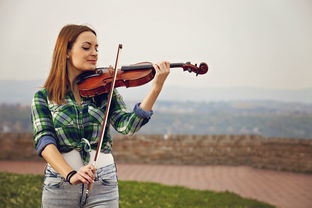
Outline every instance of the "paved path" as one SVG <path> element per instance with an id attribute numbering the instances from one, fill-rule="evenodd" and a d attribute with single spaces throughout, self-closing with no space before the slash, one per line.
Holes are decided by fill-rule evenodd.
<path id="1" fill-rule="evenodd" d="M 238 194 L 244 197 L 251 198 L 266 202 L 275 205 L 279 208 L 312 208 L 312 175 L 299 174 L 258 169 L 242 166 L 237 167 L 227 166 L 185 166 L 163 165 L 146 165 L 124 164 L 118 164 L 118 177 L 122 180 L 131 180 L 156 182 L 169 185 L 179 185 L 201 190 L 205 189 L 217 191 L 230 191 Z M 6 171 L 20 173 L 42 174 L 44 165 L 43 163 L 33 162 L 0 161 L 0 171 Z"/>

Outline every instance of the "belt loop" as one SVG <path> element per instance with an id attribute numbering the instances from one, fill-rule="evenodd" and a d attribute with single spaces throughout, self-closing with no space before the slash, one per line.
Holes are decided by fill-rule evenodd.
<path id="1" fill-rule="evenodd" d="M 117 172 L 117 166 L 116 162 L 114 162 L 115 168 L 116 174 Z"/>
<path id="2" fill-rule="evenodd" d="M 46 174 L 46 170 L 47 170 L 48 163 L 46 163 L 44 169 L 44 174 Z"/>
<path id="3" fill-rule="evenodd" d="M 119 181 L 117 171 L 117 166 L 116 162 L 114 162 L 115 168 L 115 173 L 117 181 L 118 182 Z"/>

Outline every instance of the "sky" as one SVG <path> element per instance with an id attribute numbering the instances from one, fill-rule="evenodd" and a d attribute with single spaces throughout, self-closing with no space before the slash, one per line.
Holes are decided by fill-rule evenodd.
<path id="1" fill-rule="evenodd" d="M 0 80 L 45 80 L 49 72 L 54 45 L 58 34 L 62 27 L 67 24 L 86 24 L 96 30 L 99 46 L 99 59 L 98 66 L 114 65 L 118 43 L 124 44 L 120 57 L 119 66 L 145 61 L 156 63 L 165 60 L 172 62 L 190 62 L 195 63 L 206 62 L 209 66 L 209 73 L 198 77 L 178 69 L 172 69 L 166 84 L 168 86 L 217 87 L 225 88 L 230 87 L 246 87 L 284 89 L 312 88 L 312 1 L 308 0 L 171 0 L 96 0 L 92 1 L 62 0 L 45 1 L 41 0 L 0 0 L 0 43 L 2 50 L 0 50 Z"/>

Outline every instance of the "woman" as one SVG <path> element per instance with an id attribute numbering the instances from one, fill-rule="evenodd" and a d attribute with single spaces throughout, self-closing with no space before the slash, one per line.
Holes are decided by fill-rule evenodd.
<path id="1" fill-rule="evenodd" d="M 32 117 L 35 147 L 39 156 L 43 157 L 48 163 L 45 172 L 42 200 L 42 207 L 118 207 L 118 188 L 115 163 L 111 153 L 112 141 L 107 125 L 96 169 L 91 163 L 94 156 L 107 103 L 107 93 L 91 98 L 80 97 L 78 88 L 75 80 L 81 73 L 87 70 L 95 70 L 98 57 L 98 47 L 96 33 L 93 29 L 82 25 L 65 25 L 60 32 L 55 46 L 50 73 L 42 89 L 35 93 L 32 105 Z M 142 126 L 148 122 L 152 114 L 152 108 L 170 71 L 170 65 L 167 61 L 154 65 L 156 73 L 151 90 L 141 103 L 137 103 L 132 112 L 128 112 L 121 96 L 115 89 L 113 94 L 111 107 L 108 121 L 119 133 L 130 135 L 138 131 Z M 93 182 L 93 187 L 89 197 L 86 197 L 87 186 Z"/>

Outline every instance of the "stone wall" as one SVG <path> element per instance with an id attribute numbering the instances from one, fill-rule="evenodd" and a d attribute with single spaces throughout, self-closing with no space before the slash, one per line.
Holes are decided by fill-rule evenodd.
<path id="1" fill-rule="evenodd" d="M 256 135 L 140 135 L 130 136 L 114 135 L 113 144 L 113 153 L 117 162 L 128 163 L 170 164 L 203 165 L 245 165 L 253 167 L 297 172 L 312 173 L 312 139 L 304 139 L 268 138 Z M 27 160 L 41 160 L 35 153 L 32 141 L 32 135 L 28 133 L 26 134 L 0 134 L 0 159 Z"/>
<path id="2" fill-rule="evenodd" d="M 134 137 L 126 137 L 117 135 L 114 139 L 114 155 L 119 161 L 126 162 L 168 164 L 208 165 L 245 165 L 260 168 L 301 172 L 312 172 L 312 140 L 302 139 L 268 138 L 256 135 L 174 135 L 170 136 L 154 135 L 138 135 Z"/>

